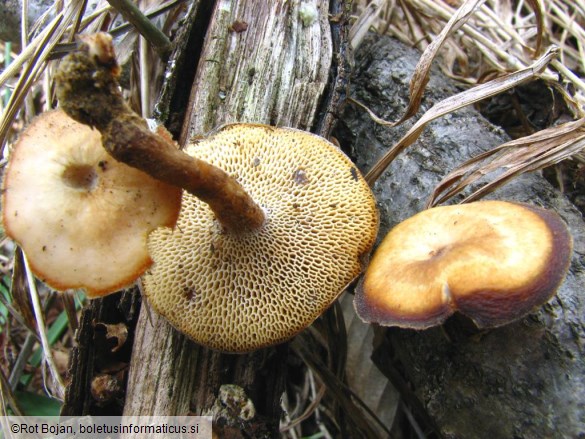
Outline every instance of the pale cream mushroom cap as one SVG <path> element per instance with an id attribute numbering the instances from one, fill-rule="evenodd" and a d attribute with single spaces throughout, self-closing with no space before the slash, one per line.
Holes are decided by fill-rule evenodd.
<path id="1" fill-rule="evenodd" d="M 24 250 L 35 274 L 55 289 L 85 288 L 89 297 L 105 295 L 129 284 L 139 277 L 152 262 L 146 246 L 146 239 L 149 232 L 159 226 L 171 226 L 175 223 L 180 207 L 181 190 L 161 183 L 142 172 L 116 161 L 108 155 L 102 146 L 99 132 L 72 120 L 59 109 L 38 116 L 22 134 L 14 147 L 4 179 L 2 200 L 4 225 L 7 235 L 14 239 Z"/>
<path id="2" fill-rule="evenodd" d="M 258 230 L 244 234 L 225 233 L 206 204 L 185 192 L 183 206 L 176 228 L 160 228 L 149 236 L 149 249 L 155 262 L 142 279 L 149 303 L 178 329 L 199 343 L 217 350 L 229 352 L 245 352 L 286 341 L 312 323 L 362 270 L 363 261 L 373 245 L 378 227 L 378 215 L 374 198 L 368 186 L 351 161 L 332 144 L 315 135 L 292 129 L 244 124 L 226 126 L 211 137 L 188 147 L 187 152 L 220 168 L 236 178 L 266 213 L 266 223 Z"/>

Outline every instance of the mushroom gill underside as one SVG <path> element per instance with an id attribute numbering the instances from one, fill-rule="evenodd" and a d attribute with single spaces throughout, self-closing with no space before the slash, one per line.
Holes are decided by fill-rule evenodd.
<path id="1" fill-rule="evenodd" d="M 102 145 L 100 133 L 71 119 L 60 109 L 38 115 L 22 134 L 13 149 L 3 182 L 2 205 L 3 224 L 7 234 L 23 248 L 33 271 L 41 279 L 57 290 L 84 288 L 90 298 L 112 293 L 134 282 L 152 262 L 146 247 L 148 233 L 159 226 L 170 226 L 175 223 L 180 207 L 180 190 L 154 179 L 146 174 L 117 161 L 107 154 Z"/>

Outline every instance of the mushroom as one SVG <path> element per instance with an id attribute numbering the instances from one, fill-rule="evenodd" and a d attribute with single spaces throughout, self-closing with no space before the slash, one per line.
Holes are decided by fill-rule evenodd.
<path id="1" fill-rule="evenodd" d="M 172 325 L 199 343 L 220 351 L 245 352 L 285 341 L 312 323 L 360 272 L 377 234 L 378 215 L 373 194 L 353 163 L 335 146 L 319 136 L 293 129 L 249 124 L 230 125 L 180 151 L 167 139 L 146 130 L 144 121 L 124 103 L 117 82 L 119 72 L 108 35 L 99 34 L 83 39 L 78 50 L 65 58 L 57 75 L 57 93 L 61 107 L 76 120 L 94 126 L 101 132 L 105 149 L 117 159 L 147 172 L 154 177 L 185 189 L 182 208 L 177 225 L 158 229 L 149 236 L 148 247 L 154 263 L 143 279 L 144 292 L 153 308 L 169 320 Z"/>
<path id="2" fill-rule="evenodd" d="M 456 310 L 472 319 L 479 328 L 497 327 L 521 318 L 550 299 L 564 279 L 569 266 L 572 250 L 572 239 L 562 219 L 554 212 L 526 204 L 498 201 L 484 201 L 462 205 L 438 207 L 421 212 L 394 227 L 384 239 L 375 253 L 363 278 L 358 285 L 354 302 L 356 310 L 362 320 L 388 326 L 422 329 L 441 324 Z"/>
<path id="3" fill-rule="evenodd" d="M 363 259 L 374 243 L 378 225 L 378 216 L 371 191 L 351 161 L 334 145 L 313 134 L 293 129 L 249 124 L 227 125 L 209 137 L 187 147 L 186 153 L 220 168 L 237 179 L 264 211 L 267 218 L 261 227 L 249 233 L 226 232 L 207 205 L 191 194 L 184 193 L 182 210 L 175 228 L 159 228 L 149 236 L 148 246 L 155 263 L 143 278 L 144 291 L 152 307 L 165 317 L 178 329 L 200 343 L 220 351 L 243 352 L 285 341 L 312 323 L 362 270 Z"/>
<path id="4" fill-rule="evenodd" d="M 89 297 L 105 295 L 129 284 L 139 277 L 152 262 L 147 250 L 146 239 L 149 232 L 160 226 L 172 226 L 176 221 L 180 207 L 181 190 L 156 180 L 142 172 L 117 161 L 108 155 L 102 146 L 100 133 L 73 120 L 60 110 L 45 113 L 33 120 L 15 144 L 4 179 L 2 199 L 4 228 L 7 234 L 23 248 L 36 275 L 55 289 L 85 288 Z"/>

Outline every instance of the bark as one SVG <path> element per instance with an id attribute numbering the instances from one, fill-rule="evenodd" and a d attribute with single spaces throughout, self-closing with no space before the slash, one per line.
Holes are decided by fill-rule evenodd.
<path id="1" fill-rule="evenodd" d="M 76 335 L 76 344 L 71 354 L 69 374 L 70 378 L 66 391 L 65 400 L 61 410 L 61 415 L 68 416 L 96 415 L 111 416 L 118 416 L 122 414 L 124 403 L 124 396 L 121 390 L 131 357 L 133 336 L 130 329 L 134 327 L 138 317 L 139 301 L 135 300 L 140 297 L 129 290 L 119 295 L 111 295 L 101 299 L 92 300 L 82 313 Z M 91 391 L 94 380 L 106 377 L 111 382 L 120 382 L 120 391 L 105 395 L 101 392 Z"/>
<path id="2" fill-rule="evenodd" d="M 322 0 L 306 3 L 298 1 L 288 2 L 266 2 L 251 0 L 219 0 L 216 5 L 191 93 L 185 123 L 183 127 L 180 144 L 184 144 L 192 137 L 204 134 L 221 125 L 232 122 L 256 122 L 310 130 L 314 123 L 318 105 L 327 83 L 332 61 L 331 31 L 328 16 L 330 2 Z M 315 17 L 303 20 L 301 16 L 301 4 L 314 8 Z"/>
<path id="3" fill-rule="evenodd" d="M 191 23 L 196 22 L 199 26 L 193 26 L 186 54 L 202 45 L 190 94 L 185 87 L 186 75 L 176 82 L 176 95 L 163 97 L 159 112 L 168 117 L 172 129 L 181 132 L 180 142 L 183 146 L 190 138 L 201 135 L 223 124 L 234 122 L 254 122 L 308 129 L 317 123 L 318 110 L 323 108 L 324 95 L 333 67 L 331 28 L 328 17 L 330 2 L 323 0 L 308 2 L 269 2 L 258 0 L 218 0 L 209 11 L 205 2 L 196 2 L 193 7 L 201 10 L 191 15 Z M 226 433 L 236 428 L 249 437 L 277 437 L 281 412 L 280 401 L 283 392 L 288 348 L 286 344 L 244 355 L 227 355 L 211 351 L 197 345 L 178 333 L 161 317 L 143 307 L 137 326 L 124 411 L 125 415 L 147 415 L 214 414 L 214 423 Z M 225 384 L 234 384 L 242 388 L 255 407 L 256 416 L 248 420 L 248 412 L 223 416 L 225 405 L 217 396 L 231 388 Z M 314 18 L 303 15 L 300 10 L 302 4 L 314 6 Z M 185 96 L 189 96 L 184 125 L 178 127 L 182 117 Z M 192 34 L 205 31 L 204 41 Z M 208 27 L 203 17 L 211 14 Z M 193 62 L 189 54 L 184 63 Z"/>
<path id="4" fill-rule="evenodd" d="M 570 202 L 538 173 L 522 176 L 492 194 L 487 198 L 515 200 L 540 205 L 556 210 L 567 223 L 574 239 L 574 254 L 568 276 L 555 297 L 524 319 L 497 329 L 479 332 L 464 319 L 454 316 L 441 327 L 422 331 L 391 329 L 380 330 L 375 345 L 374 361 L 399 389 L 428 432 L 433 429 L 442 436 L 455 438 L 532 437 L 581 437 L 585 432 L 585 324 L 585 229 L 582 216 Z M 390 227 L 422 210 L 434 187 L 444 175 L 468 158 L 504 142 L 507 138 L 472 109 L 465 109 L 431 124 L 416 143 L 396 159 L 373 187 L 381 209 L 381 238 Z M 408 103 L 408 83 L 420 54 L 389 38 L 370 36 L 357 51 L 353 95 L 386 120 L 398 120 Z M 391 144 L 397 141 L 408 127 L 387 128 L 376 125 L 362 110 L 348 106 L 336 135 L 355 155 L 361 171 L 367 171 Z M 424 109 L 457 91 L 455 84 L 434 70 L 423 101 Z"/>

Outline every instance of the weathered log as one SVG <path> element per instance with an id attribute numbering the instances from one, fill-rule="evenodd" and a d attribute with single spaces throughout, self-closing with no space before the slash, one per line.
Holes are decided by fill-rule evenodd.
<path id="1" fill-rule="evenodd" d="M 458 438 L 486 438 L 581 437 L 585 432 L 585 299 L 585 228 L 582 216 L 570 202 L 538 173 L 521 176 L 487 197 L 532 203 L 553 209 L 567 222 L 574 239 L 574 254 L 568 276 L 555 297 L 545 305 L 520 321 L 496 329 L 480 332 L 468 326 L 469 322 L 456 317 L 450 319 L 441 327 L 422 331 L 391 329 L 383 330 L 377 342 L 374 360 L 405 394 L 406 400 L 440 436 Z M 382 237 L 390 227 L 422 210 L 434 187 L 445 174 L 467 159 L 506 141 L 506 136 L 487 122 L 474 109 L 466 109 L 431 123 L 418 141 L 396 159 L 373 187 L 381 209 Z M 398 120 L 408 103 L 408 81 L 421 54 L 390 38 L 370 36 L 357 51 L 352 94 L 386 120 Z M 360 109 L 348 106 L 336 134 L 342 144 L 349 145 L 362 171 L 367 171 L 390 145 L 396 142 L 408 127 L 388 128 L 377 125 Z M 423 103 L 423 109 L 458 91 L 456 85 L 438 71 L 433 71 Z"/>
<path id="2" fill-rule="evenodd" d="M 334 65 L 328 1 L 300 2 L 268 2 L 257 0 L 218 0 L 213 6 L 209 23 L 193 28 L 193 32 L 206 30 L 192 87 L 183 80 L 178 82 L 175 103 L 168 104 L 168 117 L 174 121 L 182 119 L 178 106 L 187 94 L 189 99 L 179 141 L 183 145 L 195 136 L 202 135 L 223 124 L 234 122 L 254 122 L 308 129 L 317 123 L 318 111 L 327 114 L 322 102 Z M 251 437 L 277 437 L 281 410 L 280 400 L 283 392 L 288 348 L 286 344 L 244 355 L 227 355 L 211 351 L 197 345 L 178 333 L 162 318 L 143 308 L 136 330 L 133 354 L 126 395 L 125 415 L 150 415 L 214 414 L 214 422 L 220 427 L 241 429 Z M 227 419 L 221 415 L 220 386 L 232 383 L 242 388 L 255 407 L 256 416 L 250 419 L 247 414 Z M 300 8 L 311 8 L 308 14 Z"/>
<path id="3" fill-rule="evenodd" d="M 70 361 L 69 380 L 63 405 L 61 409 L 61 415 L 68 416 L 96 415 L 111 416 L 121 416 L 124 404 L 123 383 L 131 356 L 133 336 L 131 330 L 136 324 L 140 300 L 134 288 L 122 293 L 91 301 L 90 305 L 83 309 L 76 334 L 77 343 L 72 350 Z M 96 379 L 104 378 L 120 384 L 120 391 L 104 395 L 92 390 L 92 384 Z"/>

